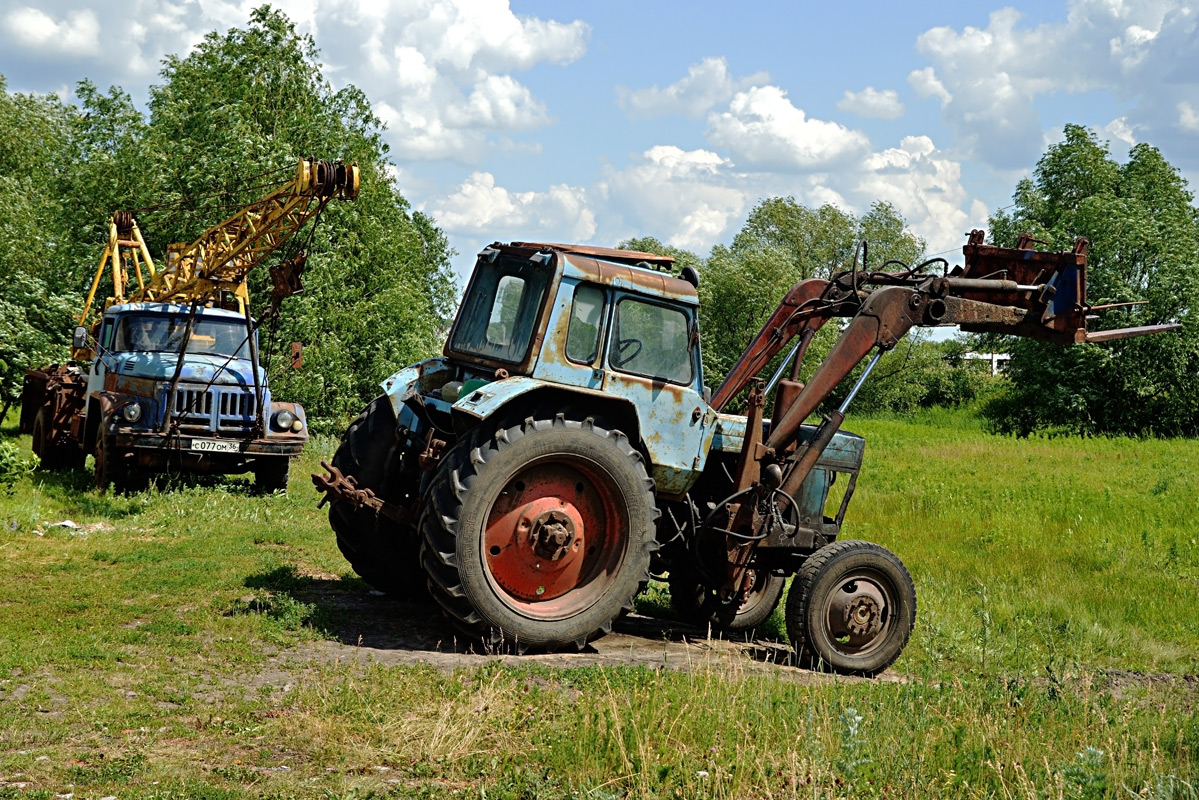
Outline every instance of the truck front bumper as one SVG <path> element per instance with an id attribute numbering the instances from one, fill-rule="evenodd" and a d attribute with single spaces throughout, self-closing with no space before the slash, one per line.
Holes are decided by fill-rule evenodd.
<path id="1" fill-rule="evenodd" d="M 214 473 L 237 473 L 246 471 L 261 460 L 299 456 L 307 440 L 307 436 L 285 436 L 245 440 L 213 438 L 188 435 L 165 435 L 147 432 L 117 432 L 112 435 L 113 451 L 126 453 L 131 465 L 143 468 L 154 469 L 169 467 L 184 468 L 191 471 Z M 231 449 L 212 449 L 214 444 L 218 447 Z"/>

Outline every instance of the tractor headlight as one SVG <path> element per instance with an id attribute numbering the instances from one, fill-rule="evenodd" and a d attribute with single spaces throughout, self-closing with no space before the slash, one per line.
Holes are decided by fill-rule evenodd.
<path id="1" fill-rule="evenodd" d="M 130 423 L 136 423 L 142 418 L 142 410 L 140 404 L 134 402 L 123 406 L 120 413 L 124 420 Z"/>
<path id="2" fill-rule="evenodd" d="M 299 421 L 295 414 L 287 410 L 280 410 L 274 417 L 274 423 L 276 428 L 281 431 L 286 431 L 292 428 L 293 424 Z"/>

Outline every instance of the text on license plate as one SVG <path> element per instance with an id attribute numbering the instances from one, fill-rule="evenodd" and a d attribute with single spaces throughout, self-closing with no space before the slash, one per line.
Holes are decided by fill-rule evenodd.
<path id="1" fill-rule="evenodd" d="M 191 442 L 190 450 L 194 452 L 207 452 L 236 453 L 240 451 L 239 442 L 235 441 L 205 440 L 207 439 L 193 439 Z"/>

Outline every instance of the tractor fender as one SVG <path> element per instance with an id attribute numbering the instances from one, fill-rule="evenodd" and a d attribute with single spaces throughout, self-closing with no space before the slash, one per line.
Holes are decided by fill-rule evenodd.
<path id="1" fill-rule="evenodd" d="M 479 387 L 454 403 L 451 409 L 457 429 L 469 429 L 482 421 L 515 406 L 528 408 L 535 404 L 553 407 L 579 406 L 602 413 L 609 423 L 621 429 L 645 456 L 649 456 L 642 438 L 635 405 L 628 400 L 598 390 L 575 387 L 565 388 L 526 376 L 515 376 Z"/>
<path id="2" fill-rule="evenodd" d="M 397 427 L 416 432 L 422 431 L 425 426 L 406 402 L 415 396 L 438 389 L 454 375 L 454 369 L 444 358 L 436 357 L 403 368 L 384 380 L 381 386 L 391 405 L 397 421 Z"/>

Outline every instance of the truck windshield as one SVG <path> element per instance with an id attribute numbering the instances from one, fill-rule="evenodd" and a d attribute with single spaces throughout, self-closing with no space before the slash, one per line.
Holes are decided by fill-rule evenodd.
<path id="1" fill-rule="evenodd" d="M 112 350 L 118 352 L 157 352 L 178 353 L 187 324 L 187 315 L 133 314 L 123 316 L 117 321 Z M 239 320 L 221 319 L 205 319 L 197 317 L 191 337 L 188 343 L 187 352 L 192 353 L 231 356 L 248 359 L 250 355 L 245 324 Z"/>
<path id="2" fill-rule="evenodd" d="M 462 304 L 450 344 L 451 350 L 511 363 L 518 363 L 526 359 L 552 269 L 546 264 L 526 259 L 504 259 L 492 267 L 480 267 Z"/>

